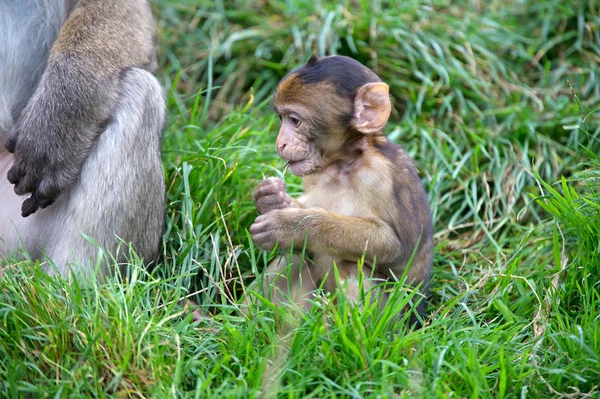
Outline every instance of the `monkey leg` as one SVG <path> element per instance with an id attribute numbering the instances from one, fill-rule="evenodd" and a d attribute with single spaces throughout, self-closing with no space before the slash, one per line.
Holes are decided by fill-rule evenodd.
<path id="1" fill-rule="evenodd" d="M 160 141 L 166 116 L 161 85 L 149 72 L 134 67 L 123 74 L 121 80 L 120 101 L 112 119 L 98 138 L 83 166 L 79 178 L 73 186 L 61 195 L 53 205 L 26 218 L 20 217 L 20 207 L 24 198 L 15 196 L 12 185 L 5 180 L 6 172 L 10 166 L 9 153 L 0 153 L 0 204 L 0 236 L 5 241 L 0 243 L 0 252 L 4 253 L 20 248 L 26 248 L 32 258 L 42 258 L 44 254 L 53 262 L 61 275 L 68 275 L 70 270 L 88 275 L 93 274 L 99 264 L 102 273 L 107 271 L 107 255 L 100 257 L 100 248 L 115 255 L 118 261 L 123 261 L 128 252 L 126 245 L 120 246 L 120 240 L 127 244 L 131 243 L 138 256 L 149 263 L 157 259 L 164 227 L 165 191 L 164 177 L 161 160 Z M 54 269 L 47 267 L 49 273 Z"/>
<path id="2" fill-rule="evenodd" d="M 290 301 L 300 304 L 307 311 L 312 307 L 311 294 L 318 288 L 319 280 L 318 276 L 313 272 L 308 260 L 303 260 L 299 254 L 290 256 L 282 256 L 275 259 L 269 264 L 264 275 L 263 288 L 266 296 L 270 291 L 270 297 L 274 304 Z"/>
<path id="3" fill-rule="evenodd" d="M 336 288 L 343 289 L 348 299 L 356 304 L 361 294 L 360 287 L 360 283 L 357 264 L 353 262 L 342 262 L 338 269 L 341 287 L 335 287 L 335 279 L 326 281 L 325 287 L 328 291 Z M 363 265 L 363 293 L 371 292 L 371 303 L 376 300 L 378 301 L 378 309 L 382 311 L 388 301 L 390 293 L 385 291 L 385 285 L 382 283 L 392 281 L 376 270 L 374 272 L 368 265 Z M 418 292 L 413 299 L 415 301 L 420 300 L 419 304 L 412 310 L 413 306 L 408 305 L 402 310 L 401 314 L 410 313 L 410 317 L 409 326 L 421 326 L 417 314 L 424 318 L 426 303 L 423 292 Z"/>
<path id="4" fill-rule="evenodd" d="M 391 281 L 376 270 L 374 271 L 367 265 L 363 265 L 363 273 L 362 294 L 360 288 L 360 281 L 357 263 L 342 261 L 338 267 L 339 281 L 341 286 L 337 286 L 334 278 L 330 275 L 323 287 L 328 291 L 332 291 L 336 289 L 342 289 L 347 297 L 352 303 L 356 304 L 363 293 L 371 292 L 371 302 L 378 301 L 377 307 L 381 312 L 388 302 L 389 296 L 389 292 L 385 292 L 384 283 Z M 419 304 L 412 310 L 413 306 L 409 305 L 405 306 L 400 315 L 410 313 L 409 326 L 418 328 L 421 324 L 417 316 L 417 314 L 424 318 L 426 301 L 421 298 L 424 294 L 420 292 L 414 296 L 414 301 L 420 300 Z"/>
<path id="5" fill-rule="evenodd" d="M 342 289 L 349 300 L 354 303 L 357 303 L 363 293 L 371 291 L 372 295 L 377 295 L 376 287 L 381 283 L 387 280 L 378 273 L 373 271 L 367 264 L 362 267 L 363 278 L 362 287 L 363 292 L 361 293 L 359 270 L 356 262 L 343 261 L 336 262 L 339 276 L 339 287 L 336 281 L 335 277 L 331 271 L 324 285 L 324 289 L 331 292 L 337 290 Z M 384 302 L 380 305 L 384 306 L 386 298 L 383 294 L 379 300 Z"/>

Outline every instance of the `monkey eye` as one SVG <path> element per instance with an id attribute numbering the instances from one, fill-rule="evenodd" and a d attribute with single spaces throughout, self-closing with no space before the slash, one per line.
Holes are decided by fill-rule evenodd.
<path id="1" fill-rule="evenodd" d="M 298 118 L 294 115 L 290 115 L 289 118 L 290 121 L 295 128 L 297 128 L 301 123 L 300 119 Z"/>

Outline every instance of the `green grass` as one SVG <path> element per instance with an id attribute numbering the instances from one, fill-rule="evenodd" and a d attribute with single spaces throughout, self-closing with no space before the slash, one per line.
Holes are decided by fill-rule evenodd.
<path id="1" fill-rule="evenodd" d="M 170 91 L 163 154 L 169 192 L 163 265 L 149 276 L 135 259 L 126 282 L 114 277 L 109 283 L 81 285 L 42 274 L 34 263 L 11 262 L 0 281 L 0 395 L 11 397 L 448 397 L 600 397 L 600 382 L 600 80 L 600 5 L 591 0 L 489 1 L 445 0 L 389 2 L 280 0 L 211 2 L 154 0 L 153 7 L 158 20 L 161 45 L 159 78 Z M 387 133 L 392 140 L 403 144 L 416 160 L 429 196 L 435 222 L 435 263 L 426 326 L 413 332 L 392 315 L 412 298 L 400 282 L 384 314 L 376 313 L 370 297 L 361 308 L 351 306 L 340 292 L 337 305 L 325 300 L 306 315 L 260 299 L 244 312 L 239 299 L 272 256 L 254 248 L 246 230 L 257 216 L 249 192 L 265 176 L 281 176 L 284 167 L 273 149 L 278 124 L 268 104 L 278 79 L 313 54 L 348 54 L 374 69 L 391 87 L 395 107 Z M 196 301 L 207 318 L 195 323 L 183 305 L 183 297 Z M 285 174 L 291 194 L 300 192 L 300 179 Z"/>

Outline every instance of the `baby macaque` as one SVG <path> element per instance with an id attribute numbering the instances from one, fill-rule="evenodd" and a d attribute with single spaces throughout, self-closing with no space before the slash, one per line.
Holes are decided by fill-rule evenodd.
<path id="1" fill-rule="evenodd" d="M 311 259 L 303 261 L 301 255 L 286 256 L 275 259 L 268 267 L 265 282 L 274 284 L 273 297 L 276 303 L 290 297 L 308 309 L 311 305 L 309 293 L 317 289 L 326 275 L 330 274 L 324 284 L 326 290 L 337 289 L 332 271 L 335 262 L 341 280 L 347 288 L 347 294 L 357 300 L 359 295 L 358 262 L 364 257 L 364 287 L 368 289 L 378 282 L 401 278 L 412 257 L 406 281 L 418 287 L 425 295 L 433 260 L 432 219 L 427 197 L 413 161 L 400 145 L 392 143 L 383 135 L 391 110 L 388 86 L 371 70 L 351 58 L 339 56 L 320 58 L 313 57 L 303 66 L 284 77 L 277 87 L 273 105 L 282 123 L 275 145 L 279 156 L 288 162 L 291 172 L 303 178 L 304 194 L 295 200 L 286 193 L 285 183 L 279 178 L 266 179 L 256 187 L 253 196 L 259 215 L 250 229 L 253 240 L 262 249 L 271 250 L 278 244 L 279 248 L 301 250 L 305 245 Z M 291 273 L 281 272 L 291 264 Z M 423 314 L 423 300 L 417 310 Z M 287 275 L 294 280 L 288 286 Z"/>

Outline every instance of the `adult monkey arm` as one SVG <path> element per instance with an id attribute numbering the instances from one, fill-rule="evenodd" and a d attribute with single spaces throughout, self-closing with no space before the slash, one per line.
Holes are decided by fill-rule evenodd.
<path id="1" fill-rule="evenodd" d="M 14 164 L 7 176 L 19 195 L 32 194 L 22 205 L 22 216 L 27 217 L 41 208 L 49 207 L 64 190 L 70 187 L 78 177 L 82 166 L 99 135 L 110 121 L 119 101 L 119 82 L 123 72 L 130 68 L 139 67 L 150 70 L 155 67 L 153 38 L 155 28 L 147 2 L 143 0 L 81 0 L 75 2 L 70 14 L 53 46 L 39 85 L 11 132 L 5 148 L 14 153 Z"/>

